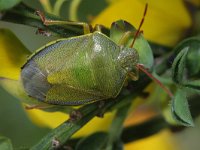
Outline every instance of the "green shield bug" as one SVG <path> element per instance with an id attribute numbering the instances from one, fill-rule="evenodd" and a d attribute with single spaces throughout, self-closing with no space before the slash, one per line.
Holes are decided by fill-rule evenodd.
<path id="1" fill-rule="evenodd" d="M 132 30 L 132 25 L 122 20 L 120 20 L 112 24 L 111 29 L 113 35 L 115 34 L 116 26 L 121 26 L 122 28 L 126 28 L 126 32 L 123 33 L 118 42 L 102 33 L 101 32 L 101 26 L 96 26 L 95 31 L 91 31 L 91 26 L 85 23 L 77 22 L 68 22 L 47 20 L 41 12 L 38 12 L 38 14 L 45 25 L 65 24 L 74 25 L 83 25 L 85 35 L 60 39 L 50 43 L 41 48 L 33 54 L 29 58 L 22 68 L 21 73 L 21 80 L 26 93 L 37 100 L 51 104 L 64 105 L 78 105 L 90 103 L 92 102 L 116 97 L 121 90 L 128 76 L 129 77 L 134 80 L 138 80 L 138 70 L 141 70 L 158 82 L 151 74 L 149 74 L 143 66 L 139 64 L 139 56 L 137 50 L 133 48 L 135 40 L 139 34 L 141 26 L 142 26 L 147 9 L 147 5 L 146 5 L 143 18 L 138 29 L 135 33 Z M 131 38 L 131 45 L 128 46 L 127 42 Z"/>

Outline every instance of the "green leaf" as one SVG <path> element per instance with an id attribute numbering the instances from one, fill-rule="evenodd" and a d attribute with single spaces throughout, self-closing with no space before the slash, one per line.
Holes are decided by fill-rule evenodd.
<path id="1" fill-rule="evenodd" d="M 5 10 L 13 7 L 18 4 L 21 0 L 0 0 L 0 11 L 3 10 Z"/>
<path id="2" fill-rule="evenodd" d="M 199 73 L 200 71 L 200 59 L 199 61 L 200 55 L 200 39 L 198 42 L 196 41 L 191 42 L 191 46 L 189 52 L 187 56 L 187 63 L 186 65 L 188 70 L 188 74 L 191 76 L 193 76 Z"/>
<path id="3" fill-rule="evenodd" d="M 175 59 L 172 66 L 172 79 L 175 83 L 180 84 L 182 83 L 184 75 L 184 70 L 185 66 L 186 58 L 188 51 L 189 47 L 186 47 L 181 51 L 180 52 Z"/>
<path id="4" fill-rule="evenodd" d="M 136 42 L 135 41 L 134 47 L 137 51 L 139 54 L 139 63 L 143 64 L 145 67 L 151 69 L 151 68 L 153 65 L 154 60 L 152 51 L 150 46 L 146 39 L 142 36 L 144 35 L 139 35 L 141 36 L 137 37 Z"/>
<path id="5" fill-rule="evenodd" d="M 110 37 L 115 43 L 119 43 L 119 42 L 121 38 L 124 34 L 124 33 L 129 31 L 134 32 L 136 32 L 136 28 L 131 25 L 131 24 L 126 21 L 122 20 L 118 20 L 118 21 L 113 22 L 110 29 Z M 132 41 L 132 38 L 131 39 Z"/>
<path id="6" fill-rule="evenodd" d="M 197 92 L 200 92 L 200 80 L 196 80 L 192 81 L 189 81 L 184 84 L 184 86 L 194 90 Z"/>
<path id="7" fill-rule="evenodd" d="M 127 31 L 130 32 L 130 30 L 133 34 L 133 36 L 130 36 L 127 40 L 129 41 L 123 45 L 130 47 L 131 44 L 133 40 L 134 35 L 136 32 L 137 31 L 135 27 L 134 27 L 129 23 L 123 20 L 119 20 L 117 21 L 112 23 L 110 31 L 110 37 L 115 43 L 119 43 L 119 42 L 121 38 Z M 138 34 L 140 35 L 137 37 L 133 47 L 136 49 L 139 55 L 139 63 L 143 64 L 146 68 L 151 68 L 153 65 L 153 54 L 150 46 L 146 39 L 144 38 L 142 34 Z"/>
<path id="8" fill-rule="evenodd" d="M 108 136 L 108 134 L 103 132 L 99 132 L 95 133 L 85 138 L 84 138 L 81 140 L 80 141 L 77 145 L 75 149 L 76 150 L 102 150 L 106 143 Z"/>
<path id="9" fill-rule="evenodd" d="M 0 136 L 0 150 L 13 150 L 13 148 L 10 140 L 7 138 Z"/>
<path id="10" fill-rule="evenodd" d="M 189 47 L 187 57 L 186 66 L 188 71 L 188 75 L 193 76 L 197 74 L 198 73 L 200 73 L 200 59 L 199 61 L 200 55 L 200 37 L 198 36 L 194 37 L 191 37 L 184 40 L 178 44 L 175 48 L 175 52 L 179 52 L 186 47 Z"/>
<path id="11" fill-rule="evenodd" d="M 190 112 L 189 107 L 186 96 L 185 91 L 181 90 L 183 89 L 178 89 L 175 96 L 172 101 L 172 106 L 171 108 L 173 116 L 174 117 L 176 121 L 185 126 L 194 126 L 193 120 Z"/>

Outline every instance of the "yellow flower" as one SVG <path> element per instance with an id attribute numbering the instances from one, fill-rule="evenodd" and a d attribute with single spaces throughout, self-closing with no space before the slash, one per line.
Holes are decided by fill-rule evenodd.
<path id="1" fill-rule="evenodd" d="M 23 65 L 27 57 L 30 53 L 24 46 L 12 33 L 7 30 L 0 29 L 0 49 L 1 47 L 0 56 L 0 62 L 4 62 L 3 63 L 1 66 L 0 73 L 0 77 L 11 79 L 18 80 L 21 66 Z M 18 56 L 20 57 L 17 57 Z"/>
<path id="2" fill-rule="evenodd" d="M 94 20 L 93 24 L 103 24 L 109 28 L 112 22 L 119 19 L 123 19 L 128 21 L 136 27 L 138 27 L 142 17 L 145 3 L 148 3 L 149 6 L 145 20 L 142 30 L 144 31 L 144 36 L 149 40 L 161 44 L 168 46 L 172 46 L 177 43 L 184 34 L 184 33 L 191 25 L 191 19 L 188 13 L 185 8 L 182 0 L 170 0 L 166 1 L 162 0 L 156 1 L 158 0 L 120 0 L 111 5 L 106 9 Z"/>
<path id="3" fill-rule="evenodd" d="M 141 150 L 179 150 L 181 149 L 177 146 L 177 142 L 173 139 L 173 135 L 169 130 L 165 129 L 166 130 L 163 130 L 157 134 L 154 135 L 137 141 L 135 142 L 129 143 L 125 145 L 125 150 L 134 150 L 132 149 Z"/>
<path id="4" fill-rule="evenodd" d="M 151 41 L 168 46 L 172 46 L 177 43 L 183 35 L 186 29 L 188 29 L 191 25 L 191 19 L 184 5 L 182 0 L 170 0 L 166 1 L 162 0 L 119 0 L 112 3 L 98 16 L 94 19 L 93 24 L 102 24 L 109 27 L 113 21 L 120 19 L 124 19 L 131 23 L 136 27 L 138 26 L 143 14 L 145 3 L 148 2 L 149 7 L 145 21 L 144 25 L 142 29 L 146 38 Z M 25 95 L 20 87 L 19 78 L 20 71 L 20 67 L 26 62 L 26 56 L 30 54 L 26 49 L 16 37 L 12 34 L 6 30 L 0 30 L 0 61 L 2 64 L 0 67 L 0 77 L 4 79 L 0 79 L 0 84 L 12 94 L 19 98 Z M 34 109 L 32 110 L 28 110 L 27 112 L 34 123 L 42 126 L 46 126 L 52 128 L 56 127 L 67 119 L 69 115 L 59 112 L 47 112 L 40 110 Z M 141 149 L 145 150 L 145 148 L 139 148 L 138 144 L 140 143 L 148 149 L 158 149 L 162 150 L 169 149 L 176 149 L 169 143 L 164 143 L 166 137 L 169 141 L 170 132 L 167 130 L 166 130 L 156 135 L 155 136 L 126 145 L 126 149 Z M 112 120 L 114 113 L 107 113 L 103 119 L 99 118 L 95 118 L 79 131 L 75 136 L 81 136 L 92 133 L 96 131 L 101 131 L 107 130 Z M 155 143 L 157 139 L 162 143 L 159 144 Z M 165 138 L 162 141 L 161 138 Z"/>

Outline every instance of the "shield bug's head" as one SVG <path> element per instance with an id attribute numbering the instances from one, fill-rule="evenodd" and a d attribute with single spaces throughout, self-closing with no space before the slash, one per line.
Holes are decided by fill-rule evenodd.
<path id="1" fill-rule="evenodd" d="M 120 52 L 118 58 L 117 58 L 122 68 L 126 70 L 127 72 L 131 72 L 131 71 L 135 70 L 135 66 L 138 64 L 139 60 L 139 56 L 137 52 L 134 48 L 132 48 L 121 46 L 120 48 Z"/>

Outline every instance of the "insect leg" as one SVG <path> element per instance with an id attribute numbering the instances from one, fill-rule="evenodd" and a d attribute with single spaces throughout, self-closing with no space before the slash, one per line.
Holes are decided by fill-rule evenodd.
<path id="1" fill-rule="evenodd" d="M 38 28 L 38 31 L 37 29 L 36 34 L 38 34 L 43 35 L 48 37 L 51 36 L 51 33 L 42 29 Z"/>
<path id="2" fill-rule="evenodd" d="M 129 79 L 130 77 L 133 81 L 137 81 L 139 78 L 139 70 L 137 69 L 133 72 L 134 71 L 128 72 Z"/>
<path id="3" fill-rule="evenodd" d="M 86 34 L 91 33 L 91 29 L 92 29 L 91 25 L 84 22 L 74 22 L 66 21 L 54 20 L 46 19 L 45 15 L 40 11 L 36 11 L 36 13 L 41 19 L 43 23 L 43 24 L 48 26 L 49 25 L 72 25 L 83 26 L 84 34 Z"/>
<path id="4" fill-rule="evenodd" d="M 140 70 L 146 74 L 148 76 L 160 86 L 171 98 L 174 97 L 171 91 L 156 78 L 150 73 L 149 73 L 147 68 L 145 68 L 142 64 L 138 64 L 135 66 L 139 69 L 137 70 Z"/>
<path id="5" fill-rule="evenodd" d="M 102 32 L 102 30 L 106 28 L 105 26 L 98 24 L 96 24 L 93 30 L 93 31 L 97 31 Z"/>
<path id="6" fill-rule="evenodd" d="M 25 105 L 25 109 L 27 110 L 36 109 L 46 109 L 52 107 L 48 105 L 37 104 L 39 105 Z"/>
<path id="7" fill-rule="evenodd" d="M 137 81 L 139 78 L 139 71 L 136 67 L 136 69 L 133 73 L 133 71 L 129 72 L 131 71 L 127 71 L 127 75 L 125 80 L 124 82 L 124 86 L 125 88 L 128 84 L 128 79 L 130 79 L 134 81 Z"/>
<path id="8" fill-rule="evenodd" d="M 133 37 L 134 35 L 134 33 L 130 31 L 128 31 L 124 33 L 120 39 L 118 43 L 120 45 L 125 45 L 128 41 L 131 36 Z"/>
<path id="9" fill-rule="evenodd" d="M 123 66 L 122 67 L 125 71 L 126 69 L 127 75 L 127 80 L 129 78 L 133 80 L 134 81 L 138 80 L 139 78 L 139 69 L 137 67 L 133 70 L 129 71 L 131 70 L 127 70 L 127 68 Z"/>
<path id="10" fill-rule="evenodd" d="M 127 44 L 127 43 L 130 38 L 130 37 L 134 37 L 135 36 L 135 32 L 129 31 L 128 31 L 124 33 L 118 43 L 119 45 L 123 45 Z M 137 34 L 143 33 L 143 31 L 141 31 Z"/>

